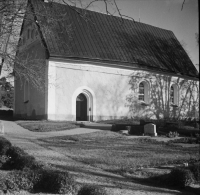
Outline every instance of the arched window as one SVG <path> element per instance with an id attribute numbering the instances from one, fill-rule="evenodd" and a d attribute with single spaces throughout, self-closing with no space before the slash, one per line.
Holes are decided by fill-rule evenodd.
<path id="1" fill-rule="evenodd" d="M 175 87 L 171 86 L 170 91 L 170 101 L 173 105 L 174 103 L 174 88 Z"/>
<path id="2" fill-rule="evenodd" d="M 174 105 L 178 105 L 178 86 L 175 84 L 173 84 L 170 88 L 170 103 Z"/>
<path id="3" fill-rule="evenodd" d="M 139 86 L 138 96 L 138 100 L 144 102 L 148 104 L 149 102 L 149 84 L 146 82 L 144 81 L 140 83 Z"/>
<path id="4" fill-rule="evenodd" d="M 145 90 L 144 85 L 145 84 L 141 83 L 139 85 L 139 98 L 137 98 L 141 101 L 145 101 Z"/>

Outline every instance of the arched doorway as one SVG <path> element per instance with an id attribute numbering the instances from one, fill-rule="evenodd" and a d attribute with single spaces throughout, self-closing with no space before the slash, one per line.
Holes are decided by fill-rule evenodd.
<path id="1" fill-rule="evenodd" d="M 76 121 L 87 121 L 88 119 L 87 113 L 88 113 L 87 111 L 88 105 L 86 96 L 82 93 L 78 95 L 76 99 Z"/>
<path id="2" fill-rule="evenodd" d="M 86 86 L 83 86 L 76 89 L 72 96 L 72 113 L 73 119 L 71 120 L 77 121 L 77 112 L 78 110 L 77 106 L 81 107 L 81 103 L 77 103 L 77 98 L 81 93 L 84 97 L 84 101 L 86 102 L 85 99 L 86 97 L 87 102 L 84 107 L 83 111 L 85 111 L 85 113 L 82 113 L 82 115 L 85 115 L 84 120 L 88 121 L 92 121 L 94 120 L 94 116 L 96 116 L 96 98 L 94 92 L 90 88 Z M 86 106 L 87 104 L 87 119 L 86 117 Z M 78 119 L 78 120 L 82 120 L 83 119 Z"/>

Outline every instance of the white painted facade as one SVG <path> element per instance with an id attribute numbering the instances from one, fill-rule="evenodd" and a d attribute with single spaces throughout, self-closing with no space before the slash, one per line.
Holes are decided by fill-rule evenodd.
<path id="1" fill-rule="evenodd" d="M 176 115 L 180 112 L 187 112 L 187 109 L 181 111 L 182 107 L 183 98 L 186 93 L 187 89 L 181 89 L 180 83 L 186 80 L 177 76 L 163 75 L 156 73 L 151 73 L 148 71 L 144 71 L 136 69 L 130 69 L 123 68 L 117 65 L 113 68 L 106 64 L 76 61 L 69 61 L 50 59 L 48 62 L 48 91 L 46 95 L 48 96 L 47 119 L 52 120 L 76 120 L 76 99 L 79 94 L 84 94 L 87 99 L 87 110 L 88 120 L 93 121 L 105 119 L 115 119 L 125 117 L 137 117 L 139 118 L 144 117 L 155 118 L 172 117 Z M 144 101 L 138 100 L 139 90 L 139 85 L 142 81 L 145 85 L 145 97 Z M 173 85 L 175 89 L 174 95 L 175 103 L 170 102 L 170 87 Z M 156 78 L 161 78 L 160 82 L 162 86 L 156 86 L 158 83 Z M 193 99 L 197 100 L 198 98 L 197 94 L 195 94 Z M 165 82 L 167 76 L 169 82 Z M 162 94 L 162 97 L 156 97 Z"/>
<path id="2" fill-rule="evenodd" d="M 128 82 L 129 78 L 133 72 L 132 70 L 128 70 L 116 68 L 104 67 L 98 66 L 94 64 L 75 62 L 74 63 L 68 62 L 58 62 L 49 60 L 49 65 L 48 105 L 48 120 L 76 120 L 76 99 L 79 94 L 82 93 L 86 96 L 87 100 L 87 112 L 90 120 L 104 119 L 109 118 L 119 118 L 128 115 L 128 109 L 125 105 L 125 99 L 127 94 L 129 90 Z"/>

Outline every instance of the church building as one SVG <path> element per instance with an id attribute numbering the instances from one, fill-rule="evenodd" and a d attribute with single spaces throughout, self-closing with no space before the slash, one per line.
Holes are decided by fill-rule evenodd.
<path id="1" fill-rule="evenodd" d="M 35 67 L 40 72 L 41 78 L 38 77 L 39 81 L 43 81 L 43 88 L 39 89 L 34 85 L 28 72 L 22 77 L 15 76 L 15 91 L 14 114 L 16 118 L 31 119 L 44 119 L 58 121 L 94 121 L 111 119 L 132 118 L 149 118 L 153 119 L 172 118 L 198 117 L 199 107 L 199 83 L 198 72 L 185 51 L 175 36 L 173 32 L 146 24 L 123 18 L 91 11 L 58 3 L 51 3 L 40 0 L 29 0 L 27 12 L 22 26 L 18 50 L 16 57 L 24 59 L 27 63 L 26 68 L 31 67 Z M 15 69 L 17 70 L 19 65 L 16 62 Z"/>

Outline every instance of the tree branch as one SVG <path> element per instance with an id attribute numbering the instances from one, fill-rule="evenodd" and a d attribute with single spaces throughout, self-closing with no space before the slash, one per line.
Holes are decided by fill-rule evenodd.
<path id="1" fill-rule="evenodd" d="M 181 11 L 182 11 L 185 3 L 185 0 L 183 0 Z"/>

